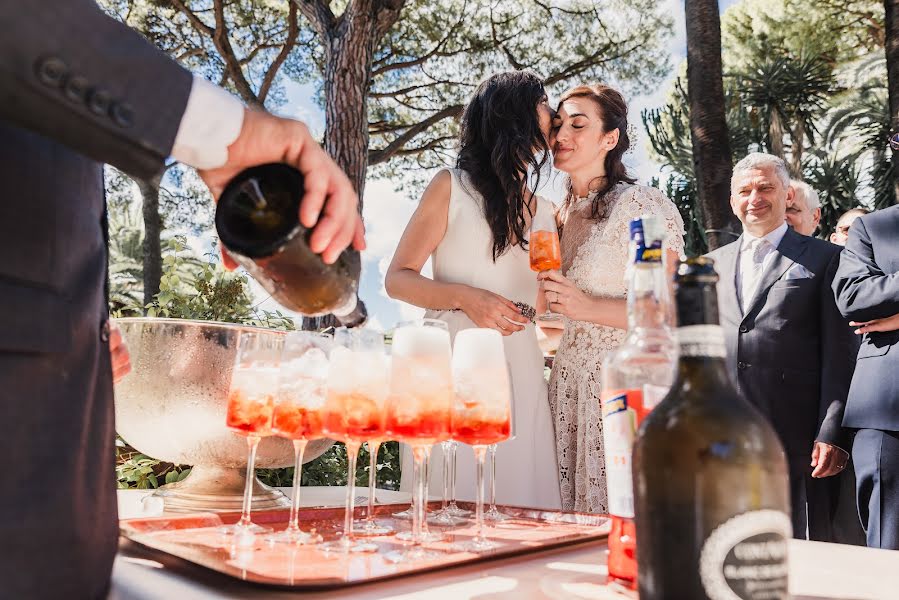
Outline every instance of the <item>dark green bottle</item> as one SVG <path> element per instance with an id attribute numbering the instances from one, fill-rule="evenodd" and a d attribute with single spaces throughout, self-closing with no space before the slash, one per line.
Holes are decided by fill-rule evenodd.
<path id="1" fill-rule="evenodd" d="M 791 530 L 787 463 L 780 440 L 763 415 L 737 393 L 725 368 L 725 342 L 718 318 L 716 276 L 711 258 L 694 258 L 681 263 L 676 278 L 677 340 L 680 351 L 676 379 L 667 396 L 642 422 L 634 448 L 635 509 L 639 595 L 641 600 L 700 600 L 751 600 L 788 599 L 786 551 Z"/>
<path id="2" fill-rule="evenodd" d="M 344 326 L 351 327 L 362 325 L 368 319 L 365 307 L 357 295 L 361 266 L 359 253 L 351 248 L 346 249 L 333 264 L 327 264 L 309 248 L 308 240 L 310 233 L 299 221 L 299 209 L 304 187 L 304 176 L 296 169 L 284 164 L 272 163 L 246 169 L 233 178 L 225 188 L 216 206 L 216 227 L 221 242 L 230 255 L 284 307 L 307 316 L 317 316 L 333 313 Z"/>

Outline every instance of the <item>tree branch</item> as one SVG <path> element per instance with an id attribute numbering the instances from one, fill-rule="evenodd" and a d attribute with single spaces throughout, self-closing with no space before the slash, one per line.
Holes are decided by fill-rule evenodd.
<path id="1" fill-rule="evenodd" d="M 216 23 L 213 40 L 215 46 L 225 63 L 225 68 L 237 91 L 248 104 L 256 105 L 262 104 L 244 75 L 242 68 L 230 42 L 224 11 L 223 0 L 214 0 L 214 11 Z"/>
<path id="2" fill-rule="evenodd" d="M 433 125 L 445 119 L 454 117 L 462 112 L 463 105 L 452 105 L 441 110 L 433 114 L 428 118 L 409 128 L 406 131 L 395 138 L 383 148 L 369 151 L 369 165 L 374 165 L 388 160 L 402 150 L 405 145 L 416 136 L 425 131 Z"/>
<path id="3" fill-rule="evenodd" d="M 291 3 L 289 9 L 287 38 L 279 53 L 270 66 L 265 75 L 258 94 L 261 103 L 264 103 L 276 76 L 279 70 L 296 45 L 299 33 L 296 4 Z"/>
<path id="4" fill-rule="evenodd" d="M 190 23 L 197 29 L 210 37 L 214 37 L 215 33 L 215 30 L 206 25 L 194 12 L 190 10 L 182 0 L 171 0 L 172 5 L 187 17 Z"/>
<path id="5" fill-rule="evenodd" d="M 292 0 L 304 16 L 310 23 L 312 27 L 320 38 L 322 45 L 327 47 L 327 42 L 330 38 L 330 32 L 336 24 L 336 18 L 330 8 L 328 0 Z"/>

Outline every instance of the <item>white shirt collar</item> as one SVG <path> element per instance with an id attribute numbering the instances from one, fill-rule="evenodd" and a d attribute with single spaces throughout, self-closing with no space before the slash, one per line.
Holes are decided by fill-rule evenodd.
<path id="1" fill-rule="evenodd" d="M 778 247 L 787 231 L 788 227 L 787 223 L 784 221 L 780 226 L 760 238 L 757 237 L 744 230 L 743 235 L 743 241 L 740 249 L 746 248 L 755 239 L 764 239 L 775 249 Z"/>

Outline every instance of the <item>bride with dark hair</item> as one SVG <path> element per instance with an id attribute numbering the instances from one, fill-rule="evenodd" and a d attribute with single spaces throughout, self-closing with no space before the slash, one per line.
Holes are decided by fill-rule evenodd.
<path id="1" fill-rule="evenodd" d="M 530 221 L 537 213 L 553 214 L 552 203 L 536 194 L 529 186 L 530 173 L 539 184 L 539 176 L 549 158 L 548 138 L 553 116 L 542 81 L 531 72 L 515 71 L 496 74 L 481 82 L 463 113 L 456 168 L 439 171 L 426 189 L 400 241 L 386 276 L 386 291 L 393 298 L 427 309 L 427 317 L 445 320 L 452 336 L 463 328 L 484 327 L 498 330 L 502 334 L 512 382 L 515 438 L 501 445 L 496 457 L 497 497 L 500 503 L 557 509 L 561 506 L 552 422 L 543 375 L 543 358 L 527 306 L 535 304 L 538 292 L 536 274 L 530 269 L 527 242 Z M 458 496 L 469 499 L 474 498 L 475 478 L 473 461 L 458 461 Z M 433 278 L 424 277 L 420 272 L 428 258 L 432 258 Z M 430 473 L 443 472 L 435 461 Z"/>

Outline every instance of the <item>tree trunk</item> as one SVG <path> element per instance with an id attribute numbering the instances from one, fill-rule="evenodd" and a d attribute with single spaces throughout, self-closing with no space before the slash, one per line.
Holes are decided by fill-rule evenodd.
<path id="1" fill-rule="evenodd" d="M 717 0 L 685 0 L 687 38 L 688 90 L 693 158 L 698 200 L 702 209 L 704 225 L 711 251 L 735 239 L 739 228 L 729 204 L 732 157 L 728 134 L 722 75 L 721 42 L 718 4 Z"/>
<path id="2" fill-rule="evenodd" d="M 331 38 L 325 42 L 325 66 L 324 79 L 326 128 L 323 147 L 326 151 L 346 173 L 360 197 L 360 211 L 368 164 L 368 147 L 369 139 L 367 102 L 372 69 L 372 60 L 375 41 L 370 16 L 357 14 L 341 20 L 334 29 Z"/>
<path id="3" fill-rule="evenodd" d="M 162 222 L 159 207 L 159 189 L 160 179 L 150 181 L 136 180 L 142 196 L 143 217 L 145 231 L 143 243 L 143 270 L 144 302 L 145 306 L 150 303 L 159 291 L 162 272 L 161 236 Z"/>
<path id="4" fill-rule="evenodd" d="M 885 12 L 885 46 L 888 78 L 889 106 L 891 118 L 891 133 L 899 133 L 899 0 L 884 0 Z M 893 150 L 892 157 L 894 192 L 894 203 L 899 197 L 899 151 Z"/>

